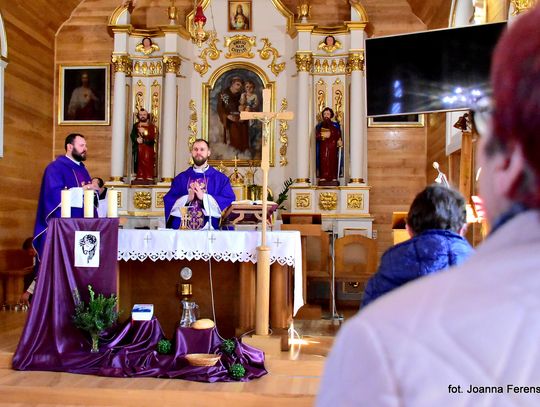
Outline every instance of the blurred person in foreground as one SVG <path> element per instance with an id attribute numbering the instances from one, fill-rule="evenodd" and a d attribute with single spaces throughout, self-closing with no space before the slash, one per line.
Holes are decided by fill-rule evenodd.
<path id="1" fill-rule="evenodd" d="M 409 406 L 413 407 L 454 406 L 538 406 L 540 398 L 540 358 L 536 357 L 540 344 L 540 143 L 540 36 L 538 30 L 540 6 L 522 15 L 502 36 L 494 52 L 491 79 L 493 98 L 491 105 L 479 103 L 473 118 L 480 137 L 477 149 L 477 163 L 482 169 L 479 182 L 487 218 L 492 227 L 490 234 L 473 255 L 461 265 L 447 272 L 420 279 L 392 292 L 361 311 L 341 329 L 327 362 L 317 401 L 317 406 Z"/>

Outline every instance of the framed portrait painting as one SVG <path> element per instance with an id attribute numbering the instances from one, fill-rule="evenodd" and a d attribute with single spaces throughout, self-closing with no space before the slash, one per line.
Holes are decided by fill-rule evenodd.
<path id="1" fill-rule="evenodd" d="M 229 31 L 252 31 L 252 1 L 234 1 L 228 0 L 228 23 Z"/>
<path id="2" fill-rule="evenodd" d="M 261 112 L 263 107 L 262 92 L 265 87 L 271 90 L 271 105 L 274 106 L 275 89 L 275 83 L 268 81 L 263 71 L 257 66 L 246 63 L 234 63 L 226 65 L 215 72 L 208 83 L 204 84 L 203 93 L 203 138 L 209 141 L 211 148 L 210 163 L 216 165 L 222 163 L 227 166 L 233 166 L 236 158 L 238 166 L 246 166 L 260 163 L 262 148 L 262 124 L 257 120 L 240 120 L 240 111 Z M 270 142 L 270 165 L 273 165 L 274 152 L 272 131 L 271 130 Z"/>
<path id="3" fill-rule="evenodd" d="M 368 118 L 368 127 L 424 127 L 424 114 L 409 114 L 407 115 L 400 115 L 380 117 L 372 117 Z"/>
<path id="4" fill-rule="evenodd" d="M 110 125 L 110 105 L 109 101 L 110 89 L 109 83 L 110 73 L 109 63 L 82 66 L 78 65 L 60 65 L 59 70 L 59 103 L 58 101 L 59 114 L 58 123 L 62 125 Z"/>

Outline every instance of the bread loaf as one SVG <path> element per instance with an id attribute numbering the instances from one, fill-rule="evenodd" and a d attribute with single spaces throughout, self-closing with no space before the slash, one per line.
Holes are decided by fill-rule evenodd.
<path id="1" fill-rule="evenodd" d="M 191 328 L 196 329 L 209 329 L 214 327 L 215 325 L 214 321 L 210 319 L 203 318 L 196 321 L 191 325 Z"/>

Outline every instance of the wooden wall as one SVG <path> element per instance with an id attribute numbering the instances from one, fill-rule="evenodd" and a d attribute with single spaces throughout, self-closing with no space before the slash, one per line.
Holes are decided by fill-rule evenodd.
<path id="1" fill-rule="evenodd" d="M 119 3 L 108 0 L 84 0 L 60 29 L 57 36 L 57 53 L 54 71 L 58 78 L 59 66 L 65 64 L 88 65 L 96 63 L 110 63 L 113 46 L 113 39 L 107 27 L 109 17 Z M 65 136 L 70 133 L 75 132 L 83 134 L 87 140 L 88 152 L 86 164 L 91 176 L 98 176 L 108 181 L 110 174 L 110 166 L 111 126 L 73 126 L 59 125 L 55 118 L 54 133 L 54 153 L 59 154 L 63 153 Z M 55 91 L 55 113 L 58 108 L 58 87 Z M 111 101 L 113 96 L 111 85 Z M 113 74 L 111 69 L 111 80 Z M 112 108 L 110 112 L 112 118 Z"/>
<path id="2" fill-rule="evenodd" d="M 372 188 L 370 195 L 370 212 L 375 218 L 373 229 L 377 230 L 378 250 L 380 254 L 393 244 L 391 226 L 392 213 L 396 211 L 407 211 L 414 197 L 426 184 L 426 128 L 368 128 L 368 170 L 369 184 Z"/>
<path id="3" fill-rule="evenodd" d="M 72 9 L 81 0 L 64 0 L 61 7 L 51 7 L 50 2 L 45 0 L 33 0 L 28 2 L 10 1 L 3 1 L 0 8 L 5 26 L 8 45 L 8 62 L 5 78 L 4 157 L 0 159 L 0 189 L 1 193 L 0 206 L 0 258 L 7 249 L 20 248 L 25 238 L 32 235 L 37 201 L 43 168 L 51 161 L 52 155 L 54 66 L 54 44 L 56 31 L 62 22 L 67 19 Z"/>
<path id="4" fill-rule="evenodd" d="M 0 201 L 0 250 L 18 247 L 25 237 L 32 235 L 39 186 L 43 169 L 54 156 L 64 152 L 63 141 L 67 134 L 74 131 L 83 133 L 87 138 L 89 148 L 87 165 L 92 175 L 107 178 L 110 173 L 110 126 L 61 126 L 57 124 L 58 70 L 59 64 L 85 64 L 109 62 L 113 44 L 107 25 L 108 18 L 119 2 L 107 0 L 36 0 L 29 2 L 2 2 L 2 10 L 8 36 L 9 64 L 6 71 L 5 130 L 5 156 L 0 161 L 0 189 L 4 192 Z M 368 132 L 369 170 L 369 182 L 371 186 L 371 212 L 376 218 L 374 227 L 378 232 L 380 252 L 391 244 L 390 218 L 393 211 L 406 210 L 414 196 L 427 183 L 426 171 L 431 155 L 427 161 L 426 128 L 370 128 Z M 426 9 L 421 9 L 422 19 L 415 14 L 407 0 L 362 0 L 369 17 L 371 35 L 378 36 L 426 30 Z M 313 1 L 313 17 L 322 15 L 320 24 L 330 25 L 343 19 L 342 13 L 349 15 L 350 10 L 346 0 L 335 3 L 340 7 L 330 7 L 324 2 Z M 164 14 L 168 4 L 167 0 L 139 0 L 137 7 L 158 7 Z M 186 0 L 176 2 L 182 13 L 191 3 Z M 296 13 L 296 1 L 283 0 L 284 4 Z"/>

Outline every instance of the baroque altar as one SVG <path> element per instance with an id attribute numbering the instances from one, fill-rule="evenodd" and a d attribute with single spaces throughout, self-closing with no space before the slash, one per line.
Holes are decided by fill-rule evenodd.
<path id="1" fill-rule="evenodd" d="M 163 227 L 163 196 L 168 190 L 173 177 L 190 165 L 190 149 L 194 139 L 203 138 L 211 143 L 210 163 L 237 181 L 249 169 L 260 165 L 261 129 L 253 119 L 234 126 L 224 118 L 224 109 L 262 111 L 262 89 L 270 89 L 270 108 L 276 112 L 288 110 L 295 112 L 295 121 L 279 121 L 271 126 L 269 189 L 278 192 L 286 179 L 294 179 L 287 207 L 292 213 L 321 213 L 324 228 L 340 234 L 359 233 L 371 237 L 373 219 L 369 211 L 370 188 L 367 171 L 367 119 L 365 115 L 364 46 L 368 16 L 360 3 L 350 1 L 351 21 L 344 22 L 342 27 L 321 27 L 310 23 L 308 9 L 290 11 L 280 0 L 248 1 L 249 24 L 237 26 L 227 17 L 232 11 L 227 0 L 201 0 L 198 7 L 181 16 L 172 1 L 170 7 L 147 7 L 143 12 L 128 0 L 110 16 L 109 24 L 114 40 L 114 50 L 111 57 L 114 69 L 113 86 L 114 90 L 111 145 L 112 155 L 110 184 L 119 190 L 119 209 L 125 227 Z M 318 154 L 315 128 L 325 107 L 332 107 L 341 129 L 343 140 L 337 186 L 319 186 L 316 163 Z M 140 107 L 151 113 L 151 119 L 157 130 L 154 179 L 149 186 L 133 183 L 134 173 L 130 134 Z M 163 22 L 150 27 L 135 27 L 130 21 L 138 13 L 164 16 L 146 20 Z M 240 193 L 261 182 L 260 170 L 251 180 L 253 185 L 238 185 Z M 241 81 L 237 105 L 231 104 L 235 96 L 234 80 Z M 225 111 L 233 116 L 240 112 Z"/>

